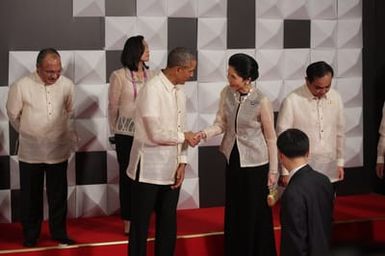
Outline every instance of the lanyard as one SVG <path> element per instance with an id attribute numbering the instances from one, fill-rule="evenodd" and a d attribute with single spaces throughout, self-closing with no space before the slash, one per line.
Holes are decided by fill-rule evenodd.
<path id="1" fill-rule="evenodd" d="M 134 76 L 134 72 L 131 70 L 129 70 L 131 75 L 132 84 L 133 84 L 134 95 L 134 99 L 136 99 L 137 95 L 137 86 L 136 81 Z M 147 78 L 146 70 L 144 68 L 143 70 L 144 78 L 144 82 L 146 82 Z"/>

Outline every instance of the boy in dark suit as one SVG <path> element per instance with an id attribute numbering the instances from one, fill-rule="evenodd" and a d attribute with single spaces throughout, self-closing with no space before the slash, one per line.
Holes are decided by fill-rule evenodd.
<path id="1" fill-rule="evenodd" d="M 309 139 L 305 133 L 297 129 L 288 129 L 279 135 L 277 142 L 280 160 L 283 165 L 289 172 L 289 180 L 288 185 L 281 198 L 281 256 L 318 256 L 325 256 L 330 255 L 330 239 L 332 224 L 334 194 L 332 185 L 326 176 L 314 170 L 308 165 L 309 143 Z"/>

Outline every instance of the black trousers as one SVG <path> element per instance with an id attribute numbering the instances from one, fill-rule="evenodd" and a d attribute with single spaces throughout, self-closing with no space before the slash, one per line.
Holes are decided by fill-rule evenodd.
<path id="1" fill-rule="evenodd" d="M 120 215 L 123 220 L 131 220 L 130 205 L 130 194 L 131 196 L 130 180 L 126 173 L 130 158 L 130 153 L 132 146 L 133 140 L 132 136 L 125 135 L 115 134 L 115 143 L 117 156 L 119 167 L 119 188 L 120 210 Z"/>
<path id="2" fill-rule="evenodd" d="M 180 188 L 172 190 L 169 185 L 159 185 L 137 182 L 139 181 L 132 181 L 132 216 L 130 230 L 128 251 L 130 256 L 146 256 L 148 230 L 150 218 L 153 211 L 156 213 L 156 226 L 155 249 L 155 256 L 170 256 L 174 255 L 176 239 L 176 211 L 180 190 Z"/>
<path id="3" fill-rule="evenodd" d="M 225 228 L 224 232 L 225 240 L 225 256 L 235 256 L 239 255 L 246 256 L 275 256 L 276 254 L 272 215 L 271 209 L 267 204 L 266 198 L 268 193 L 267 183 L 269 164 L 255 167 L 240 167 L 239 151 L 236 144 L 232 151 L 226 171 L 225 213 Z"/>
<path id="4" fill-rule="evenodd" d="M 24 240 L 37 240 L 40 234 L 41 228 L 41 224 L 43 220 L 43 201 L 44 177 L 46 177 L 46 188 L 49 210 L 49 229 L 53 239 L 61 239 L 67 237 L 66 225 L 67 205 L 67 169 L 68 161 L 55 164 L 43 164 L 45 163 L 32 164 L 20 161 L 19 163 L 20 175 L 21 207 L 21 221 L 23 229 Z"/>

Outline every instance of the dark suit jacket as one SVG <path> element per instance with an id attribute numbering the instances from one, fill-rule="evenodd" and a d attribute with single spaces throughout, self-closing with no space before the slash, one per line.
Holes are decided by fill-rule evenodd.
<path id="1" fill-rule="evenodd" d="M 281 198 L 281 252 L 280 256 L 326 256 L 330 255 L 330 240 L 334 200 L 334 190 L 328 178 L 325 175 L 313 170 L 308 164 L 295 173 L 291 178 L 288 185 Z"/>

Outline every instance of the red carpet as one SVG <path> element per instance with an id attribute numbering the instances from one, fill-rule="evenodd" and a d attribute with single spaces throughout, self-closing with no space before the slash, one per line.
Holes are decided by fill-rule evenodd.
<path id="1" fill-rule="evenodd" d="M 21 228 L 19 224 L 0 224 L 0 255 L 14 255 L 32 256 L 40 255 L 47 256 L 56 255 L 60 256 L 89 255 L 97 256 L 102 255 L 127 255 L 127 237 L 123 235 L 122 224 L 118 216 L 110 216 L 106 217 L 98 217 L 74 219 L 69 220 L 68 230 L 71 237 L 77 241 L 77 245 L 63 248 L 59 248 L 56 243 L 50 240 L 46 221 L 44 223 L 40 240 L 36 249 L 26 249 L 21 246 Z M 349 244 L 370 245 L 385 244 L 385 196 L 371 194 L 369 195 L 341 196 L 337 198 L 334 217 L 333 242 L 334 246 Z M 176 255 L 193 256 L 208 256 L 223 255 L 223 216 L 224 212 L 222 207 L 208 208 L 178 211 L 178 235 Z M 280 226 L 279 221 L 279 204 L 274 209 L 274 217 L 277 246 L 279 245 Z M 154 225 L 151 225 L 148 255 L 153 255 Z"/>

